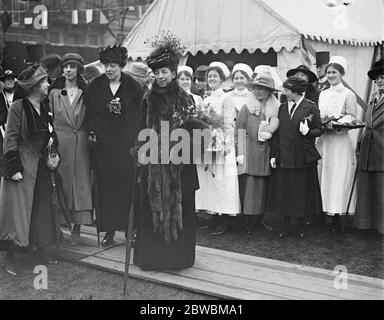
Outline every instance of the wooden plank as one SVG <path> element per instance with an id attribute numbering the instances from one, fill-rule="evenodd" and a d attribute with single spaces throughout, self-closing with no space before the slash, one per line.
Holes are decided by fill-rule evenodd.
<path id="1" fill-rule="evenodd" d="M 277 299 L 282 300 L 287 298 L 281 295 L 274 295 L 256 292 L 257 291 L 252 292 L 239 288 L 233 287 L 229 285 L 225 286 L 205 280 L 197 279 L 191 279 L 187 277 L 174 275 L 172 277 L 172 281 L 170 281 L 170 275 L 166 273 L 151 271 L 143 271 L 139 268 L 133 265 L 134 266 L 130 266 L 130 276 L 137 278 L 171 286 L 215 296 L 226 299 L 240 299 L 244 300 L 248 299 L 255 300 L 275 300 Z M 104 270 L 108 270 L 120 273 L 124 273 L 124 264 L 119 262 L 109 260 L 94 256 L 83 259 L 82 262 L 89 265 L 96 266 Z"/>
<path id="2" fill-rule="evenodd" d="M 254 263 L 248 264 L 240 263 L 231 259 L 217 255 L 214 250 L 209 254 L 198 251 L 194 268 L 200 269 L 199 272 L 212 272 L 220 275 L 224 278 L 218 281 L 223 281 L 227 276 L 233 278 L 227 280 L 239 287 L 246 287 L 249 283 L 260 287 L 260 283 L 254 283 L 255 279 L 268 284 L 273 288 L 276 283 L 280 284 L 279 292 L 287 292 L 289 295 L 292 291 L 299 295 L 298 289 L 306 294 L 311 295 L 313 299 L 320 299 L 326 296 L 330 299 L 383 299 L 383 287 L 377 288 L 367 287 L 365 283 L 360 283 L 348 282 L 348 290 L 339 290 L 334 288 L 333 283 L 335 277 L 330 271 L 326 278 L 313 275 L 290 273 L 291 270 L 276 270 L 274 266 L 266 265 Z M 124 263 L 125 253 L 122 247 L 116 247 L 96 254 L 96 256 L 116 262 Z M 215 260 L 211 258 L 219 256 L 220 260 Z"/>

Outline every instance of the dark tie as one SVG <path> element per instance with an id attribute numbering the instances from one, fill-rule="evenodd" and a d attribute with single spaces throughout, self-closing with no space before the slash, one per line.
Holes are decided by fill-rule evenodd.
<path id="1" fill-rule="evenodd" d="M 294 103 L 291 108 L 289 112 L 289 116 L 292 117 L 292 115 L 296 107 L 296 103 Z"/>

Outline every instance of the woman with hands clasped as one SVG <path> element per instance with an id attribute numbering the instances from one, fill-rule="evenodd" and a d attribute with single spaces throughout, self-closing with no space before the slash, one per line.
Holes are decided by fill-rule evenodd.
<path id="1" fill-rule="evenodd" d="M 304 238 L 306 234 L 304 218 L 313 216 L 322 212 L 322 206 L 317 169 L 317 161 L 321 158 L 315 146 L 315 139 L 321 135 L 322 129 L 319 110 L 315 104 L 304 96 L 308 85 L 308 81 L 292 75 L 283 84 L 284 92 L 288 100 L 280 106 L 278 117 L 279 121 L 279 128 L 273 136 L 270 166 L 276 170 L 272 180 L 270 202 L 270 210 L 284 217 L 284 227 L 279 234 L 280 239 L 289 234 L 290 218 L 297 218 L 298 234 L 300 238 Z"/>
<path id="2" fill-rule="evenodd" d="M 269 160 L 270 156 L 270 140 L 273 134 L 278 128 L 279 123 L 278 114 L 280 103 L 273 94 L 276 90 L 272 76 L 261 74 L 256 76 L 251 84 L 252 89 L 239 113 L 236 123 L 236 128 L 235 133 L 237 137 L 237 154 L 240 196 L 246 231 L 249 235 L 256 223 L 268 231 L 272 231 L 271 227 L 264 222 L 264 214 L 266 210 L 267 190 L 267 180 L 271 172 Z"/>

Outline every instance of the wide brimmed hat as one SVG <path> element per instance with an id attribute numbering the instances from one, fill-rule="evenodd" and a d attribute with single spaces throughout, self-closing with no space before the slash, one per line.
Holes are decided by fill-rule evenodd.
<path id="1" fill-rule="evenodd" d="M 22 89 L 28 91 L 42 80 L 49 77 L 46 71 L 43 67 L 39 66 L 36 69 L 36 66 L 31 66 L 22 72 L 16 82 Z"/>
<path id="2" fill-rule="evenodd" d="M 78 54 L 74 53 L 67 53 L 69 54 L 65 54 L 61 59 L 61 63 L 60 64 L 61 68 L 62 68 L 69 64 L 73 64 L 77 65 L 80 70 L 83 71 L 84 69 L 84 61 L 83 57 Z"/>
<path id="3" fill-rule="evenodd" d="M 179 66 L 177 70 L 177 73 L 183 72 L 185 71 L 191 74 L 192 76 L 193 74 L 193 69 L 191 67 L 187 66 Z"/>
<path id="4" fill-rule="evenodd" d="M 288 77 L 294 76 L 296 73 L 301 72 L 307 75 L 308 77 L 308 82 L 311 83 L 315 82 L 317 81 L 317 77 L 316 74 L 311 71 L 306 65 L 301 65 L 297 67 L 288 71 L 286 75 Z"/>
<path id="5" fill-rule="evenodd" d="M 307 90 L 308 86 L 308 81 L 300 77 L 294 76 L 290 76 L 284 81 L 283 86 L 283 87 L 300 93 L 304 93 Z"/>
<path id="6" fill-rule="evenodd" d="M 345 58 L 341 56 L 332 56 L 330 59 L 329 64 L 334 63 L 338 64 L 343 67 L 344 71 L 344 73 L 347 73 L 348 64 L 346 58 Z"/>
<path id="7" fill-rule="evenodd" d="M 129 67 L 128 73 L 131 75 L 138 77 L 145 78 L 147 77 L 148 67 L 147 65 L 141 62 L 133 62 Z"/>
<path id="8" fill-rule="evenodd" d="M 235 65 L 232 70 L 232 75 L 237 71 L 242 71 L 246 73 L 251 80 L 253 73 L 253 72 L 250 66 L 246 64 L 242 63 L 239 63 Z"/>
<path id="9" fill-rule="evenodd" d="M 83 77 L 88 81 L 91 79 L 95 78 L 101 75 L 102 73 L 100 69 L 95 65 L 89 65 L 84 68 Z"/>
<path id="10" fill-rule="evenodd" d="M 275 91 L 281 91 L 275 88 L 275 84 L 273 79 L 270 75 L 264 74 L 257 74 L 253 80 L 249 85 L 249 87 L 253 88 L 255 86 L 259 86 L 270 89 L 270 90 Z"/>
<path id="11" fill-rule="evenodd" d="M 380 75 L 384 75 L 384 58 L 382 58 L 374 63 L 371 69 L 372 70 L 369 70 L 367 74 L 368 74 L 369 78 L 373 80 L 377 80 L 375 79 Z"/>
<path id="12" fill-rule="evenodd" d="M 323 64 L 328 64 L 330 60 L 330 52 L 326 51 L 319 51 L 321 52 L 316 52 L 316 61 L 315 65 L 318 66 L 325 65 Z"/>
<path id="13" fill-rule="evenodd" d="M 230 76 L 230 72 L 228 68 L 223 62 L 215 61 L 211 63 L 210 63 L 209 67 L 219 67 L 223 72 L 225 77 L 228 78 Z"/>

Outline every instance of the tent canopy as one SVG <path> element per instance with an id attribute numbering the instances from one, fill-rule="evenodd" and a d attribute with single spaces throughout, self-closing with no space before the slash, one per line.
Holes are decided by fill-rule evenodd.
<path id="1" fill-rule="evenodd" d="M 206 54 L 210 49 L 216 54 L 220 49 L 227 53 L 233 49 L 239 54 L 245 49 L 252 53 L 258 49 L 266 52 L 271 48 L 278 52 L 283 49 L 290 51 L 300 46 L 300 40 L 302 36 L 310 39 L 351 45 L 368 46 L 380 43 L 384 40 L 384 0 L 354 0 L 351 6 L 326 7 L 326 0 L 176 0 L 155 0 L 142 18 L 132 30 L 123 44 L 128 50 L 129 57 L 135 60 L 139 58 L 145 59 L 151 50 L 150 45 L 143 43 L 162 30 L 172 32 L 181 38 L 187 53 L 195 55 L 200 51 Z"/>

